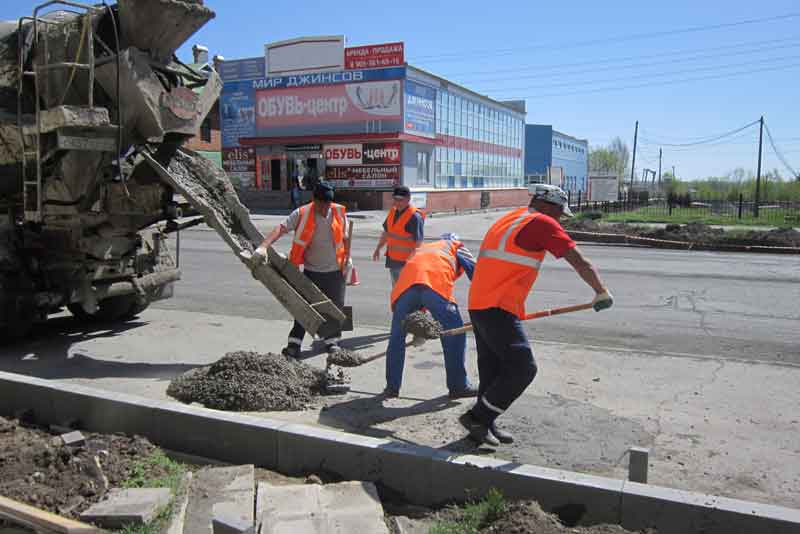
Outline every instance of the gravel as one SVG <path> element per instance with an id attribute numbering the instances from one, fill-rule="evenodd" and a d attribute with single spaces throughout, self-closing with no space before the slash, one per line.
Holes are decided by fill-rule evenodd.
<path id="1" fill-rule="evenodd" d="M 282 355 L 270 353 L 264 354 L 240 351 L 229 353 L 212 365 L 191 370 L 172 381 L 167 390 L 168 395 L 184 403 L 198 402 L 209 408 L 232 411 L 287 411 L 302 410 L 309 406 L 315 397 L 325 392 L 326 376 L 325 372 Z"/>

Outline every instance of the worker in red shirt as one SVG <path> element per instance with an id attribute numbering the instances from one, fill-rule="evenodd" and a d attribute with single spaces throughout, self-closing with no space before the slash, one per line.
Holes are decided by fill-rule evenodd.
<path id="1" fill-rule="evenodd" d="M 524 391 L 538 373 L 534 356 L 520 320 L 525 314 L 525 301 L 537 277 L 546 252 L 557 258 L 564 258 L 584 281 L 595 291 L 594 309 L 598 311 L 611 307 L 614 299 L 601 281 L 595 268 L 582 254 L 558 221 L 562 215 L 571 216 L 566 193 L 555 185 L 537 184 L 532 187 L 532 198 L 529 206 L 512 211 L 498 220 L 489 230 L 483 239 L 469 292 L 469 312 L 475 335 L 479 376 L 479 389 L 476 404 L 458 419 L 474 441 L 494 446 L 513 442 L 513 436 L 497 427 L 495 421 Z"/>

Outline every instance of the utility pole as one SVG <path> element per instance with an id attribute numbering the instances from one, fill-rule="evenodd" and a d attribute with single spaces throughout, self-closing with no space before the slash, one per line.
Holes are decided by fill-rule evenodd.
<path id="1" fill-rule="evenodd" d="M 658 179 L 658 183 L 661 184 L 662 178 L 661 180 L 662 166 L 662 150 L 660 147 L 659 152 L 659 162 Z"/>
<path id="2" fill-rule="evenodd" d="M 632 161 L 631 175 L 630 180 L 631 186 L 632 188 L 634 180 L 635 176 L 634 173 L 635 167 L 636 155 L 638 135 L 638 119 L 635 124 L 635 130 Z"/>
<path id="3" fill-rule="evenodd" d="M 674 181 L 677 181 L 676 176 L 675 170 L 675 166 L 673 164 L 672 169 L 672 176 Z"/>
<path id="4" fill-rule="evenodd" d="M 756 182 L 755 199 L 753 210 L 753 215 L 755 218 L 759 217 L 760 186 L 761 175 L 762 155 L 763 130 L 764 124 L 764 119 L 761 115 L 760 120 L 759 147 L 758 150 L 757 178 Z"/>

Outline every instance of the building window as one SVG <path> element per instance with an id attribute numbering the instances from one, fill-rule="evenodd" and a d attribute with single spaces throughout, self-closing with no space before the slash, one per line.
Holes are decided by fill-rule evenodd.
<path id="1" fill-rule="evenodd" d="M 201 125 L 200 132 L 201 141 L 211 143 L 211 130 L 210 117 L 207 116 L 204 120 Z"/>
<path id="2" fill-rule="evenodd" d="M 417 184 L 430 184 L 429 167 L 429 153 L 422 151 L 417 151 Z"/>

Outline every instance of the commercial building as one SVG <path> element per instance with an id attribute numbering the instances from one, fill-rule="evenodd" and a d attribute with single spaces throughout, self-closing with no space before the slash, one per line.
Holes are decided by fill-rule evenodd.
<path id="1" fill-rule="evenodd" d="M 288 192 L 295 178 L 306 184 L 323 177 L 337 186 L 337 198 L 360 209 L 385 209 L 390 205 L 391 189 L 400 183 L 411 188 L 415 204 L 433 211 L 519 205 L 526 203 L 523 174 L 525 105 L 497 101 L 405 63 L 403 42 L 345 48 L 343 36 L 301 38 L 265 45 L 265 56 L 221 62 L 220 71 L 224 84 L 221 101 L 223 167 L 238 181 L 240 195 L 249 206 L 274 207 L 288 205 Z"/>
<path id="2" fill-rule="evenodd" d="M 527 124 L 525 128 L 525 174 L 528 182 L 534 181 L 550 183 L 561 187 L 575 196 L 580 192 L 585 195 L 588 190 L 588 172 L 589 152 L 588 141 L 564 134 L 553 129 L 552 125 L 539 125 Z"/>

